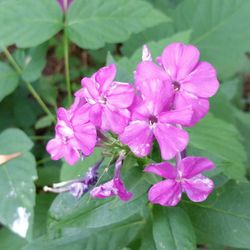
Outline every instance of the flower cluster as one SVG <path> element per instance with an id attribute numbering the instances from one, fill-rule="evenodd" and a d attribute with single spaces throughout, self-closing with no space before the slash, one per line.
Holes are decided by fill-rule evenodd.
<path id="1" fill-rule="evenodd" d="M 181 157 L 189 142 L 189 136 L 183 127 L 192 127 L 204 117 L 209 111 L 209 98 L 215 94 L 218 89 L 219 85 L 216 75 L 216 71 L 211 64 L 199 61 L 200 54 L 196 47 L 179 43 L 173 43 L 165 48 L 161 56 L 157 57 L 155 63 L 147 46 L 143 46 L 142 61 L 137 65 L 134 75 L 134 85 L 116 81 L 116 66 L 112 64 L 102 68 L 90 77 L 84 77 L 81 82 L 82 88 L 75 93 L 75 101 L 69 109 L 59 108 L 57 114 L 56 137 L 48 142 L 47 149 L 53 160 L 64 158 L 70 165 L 74 165 L 78 160 L 90 155 L 96 146 L 103 147 L 116 159 L 113 179 L 99 186 L 95 186 L 90 192 L 92 197 L 101 198 L 116 196 L 125 201 L 130 200 L 133 194 L 127 191 L 121 177 L 121 171 L 122 163 L 128 153 L 132 152 L 135 157 L 139 158 L 149 156 L 155 140 L 157 141 L 163 161 L 162 163 L 151 163 L 145 168 L 145 172 L 153 173 L 167 179 L 152 186 L 147 194 L 150 202 L 168 206 L 174 206 L 180 201 L 182 192 L 186 192 L 187 196 L 193 201 L 200 202 L 206 199 L 214 187 L 212 180 L 204 176 L 201 172 L 213 169 L 215 165 L 206 158 L 193 156 Z M 176 157 L 176 168 L 166 161 Z M 67 187 L 67 191 L 73 186 L 71 182 Z M 77 198 L 85 192 L 81 191 Z M 88 184 L 84 190 L 89 190 Z M 148 157 L 148 162 L 152 162 L 152 160 Z"/>

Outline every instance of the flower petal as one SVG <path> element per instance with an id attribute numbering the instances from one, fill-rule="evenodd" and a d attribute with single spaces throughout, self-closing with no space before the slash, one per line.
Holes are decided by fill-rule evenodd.
<path id="1" fill-rule="evenodd" d="M 186 45 L 182 43 L 173 43 L 165 48 L 161 57 L 161 62 L 166 72 L 170 77 L 173 81 L 180 81 L 188 75 L 194 69 L 197 64 L 199 60 L 200 55 L 199 50 L 195 47 L 191 45 Z"/>
<path id="2" fill-rule="evenodd" d="M 183 159 L 181 161 L 178 166 L 179 171 L 180 171 L 183 178 L 191 178 L 205 171 L 211 170 L 215 168 L 215 166 L 213 162 L 208 159 L 204 157 L 194 157 L 190 156 Z"/>
<path id="3" fill-rule="evenodd" d="M 162 113 L 159 118 L 159 121 L 163 123 L 168 123 L 184 125 L 189 125 L 191 121 L 193 114 L 192 106 L 186 106 L 188 107 L 184 107 L 181 109 L 177 109 Z"/>
<path id="4" fill-rule="evenodd" d="M 209 109 L 209 103 L 208 99 L 202 98 L 197 97 L 184 91 L 179 91 L 181 92 L 177 92 L 175 96 L 174 105 L 176 108 L 177 109 L 181 109 L 187 107 L 185 106 L 191 105 L 193 110 L 193 115 L 191 121 L 188 125 L 188 126 L 192 126 L 194 125 L 208 113 Z"/>
<path id="5" fill-rule="evenodd" d="M 63 157 L 63 149 L 62 151 L 63 145 L 61 139 L 58 137 L 55 138 L 50 140 L 49 141 L 47 144 L 46 148 L 47 152 L 51 155 L 51 159 L 54 160 L 58 160 Z"/>
<path id="6" fill-rule="evenodd" d="M 191 93 L 199 97 L 207 98 L 213 96 L 217 91 L 219 87 L 219 83 L 217 79 L 217 75 L 216 71 L 212 65 L 206 62 L 200 62 L 192 73 L 189 74 L 182 83 L 181 86 L 182 89 Z"/>
<path id="7" fill-rule="evenodd" d="M 115 106 L 119 108 L 127 108 L 133 103 L 134 95 L 134 90 L 133 86 L 128 83 L 116 82 L 115 81 L 110 89 L 109 89 L 107 95 L 106 93 L 107 102 L 110 104 Z"/>
<path id="8" fill-rule="evenodd" d="M 110 65 L 103 67 L 96 72 L 95 77 L 96 82 L 100 84 L 101 85 L 101 89 L 102 93 L 103 93 L 108 90 L 108 89 L 111 85 L 111 84 L 115 78 L 116 74 L 116 68 L 115 64 L 110 64 Z"/>
<path id="9" fill-rule="evenodd" d="M 74 148 L 73 148 L 68 144 L 66 145 L 64 145 L 63 150 L 63 155 L 65 160 L 68 164 L 72 166 L 76 164 L 76 163 L 79 159 L 80 157 L 80 153 Z"/>
<path id="10" fill-rule="evenodd" d="M 99 98 L 100 94 L 99 92 L 99 88 L 98 84 L 93 81 L 93 79 L 86 77 L 84 77 L 81 81 L 83 88 L 82 92 L 80 93 L 86 100 L 89 104 L 95 104 Z"/>
<path id="11" fill-rule="evenodd" d="M 139 157 L 143 157 L 149 154 L 151 150 L 152 146 L 153 136 L 152 130 L 150 128 L 148 123 L 144 121 L 136 121 L 132 122 L 126 127 L 124 131 L 120 136 L 120 138 L 121 142 L 129 146 L 131 150 L 135 155 Z"/>
<path id="12" fill-rule="evenodd" d="M 131 199 L 133 195 L 132 193 L 127 191 L 125 186 L 123 182 L 120 178 L 115 178 L 114 180 L 114 184 L 116 188 L 118 191 L 118 193 L 117 193 L 120 199 L 124 201 L 127 201 Z"/>
<path id="13" fill-rule="evenodd" d="M 161 162 L 163 163 L 152 164 L 148 165 L 144 170 L 146 172 L 153 173 L 162 177 L 171 179 L 175 179 L 177 174 L 176 169 L 170 163 L 166 162 Z"/>
<path id="14" fill-rule="evenodd" d="M 214 187 L 214 184 L 212 180 L 202 175 L 196 175 L 196 176 L 183 182 L 182 185 L 182 186 L 190 200 L 191 200 L 195 202 L 201 202 L 207 199 L 208 196 L 212 191 Z"/>
<path id="15" fill-rule="evenodd" d="M 155 204 L 159 204 L 163 206 L 176 206 L 180 200 L 181 198 L 182 193 L 182 189 L 180 184 L 173 180 L 165 180 L 158 183 L 157 183 L 151 187 L 148 193 L 148 198 L 150 202 Z"/>
<path id="16" fill-rule="evenodd" d="M 172 158 L 179 152 L 183 151 L 187 145 L 188 143 L 189 137 L 187 132 L 182 129 L 173 126 L 168 124 L 158 123 L 155 129 L 154 130 L 154 134 L 159 144 L 161 152 L 162 157 L 164 160 L 168 160 Z"/>
<path id="17" fill-rule="evenodd" d="M 104 130 L 110 130 L 114 132 L 115 133 L 119 134 L 123 132 L 129 121 L 130 117 L 130 112 L 126 109 L 117 109 L 113 107 L 110 105 L 106 105 L 106 106 L 103 111 L 102 126 L 100 127 Z"/>
<path id="18" fill-rule="evenodd" d="M 114 188 L 114 183 L 113 179 L 91 190 L 90 195 L 95 198 L 104 198 L 111 197 L 116 195 Z"/>

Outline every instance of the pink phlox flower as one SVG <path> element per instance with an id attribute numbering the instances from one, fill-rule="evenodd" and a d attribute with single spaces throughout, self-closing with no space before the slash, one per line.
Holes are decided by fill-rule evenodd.
<path id="1" fill-rule="evenodd" d="M 151 151 L 154 138 L 157 140 L 160 147 L 162 157 L 165 161 L 173 157 L 179 152 L 183 151 L 187 145 L 189 138 L 188 133 L 175 124 L 184 125 L 188 125 L 192 117 L 193 112 L 191 106 L 182 107 L 181 109 L 171 110 L 172 98 L 172 87 L 168 81 L 164 82 L 156 78 L 154 79 L 145 81 L 140 85 L 141 97 L 136 98 L 132 106 L 133 108 L 131 121 L 119 138 L 121 142 L 129 146 L 132 152 L 138 157 L 146 157 Z"/>
<path id="2" fill-rule="evenodd" d="M 170 164 L 166 162 L 156 164 L 152 164 L 146 167 L 144 171 L 156 174 L 166 179 L 155 184 L 151 187 L 148 193 L 148 198 L 152 203 L 159 204 L 163 206 L 173 206 L 177 205 L 181 198 L 183 192 L 185 192 L 189 198 L 191 200 L 195 202 L 201 202 L 207 199 L 208 196 L 212 191 L 214 187 L 214 184 L 212 180 L 202 174 L 203 171 L 211 170 L 215 167 L 214 163 L 207 159 L 202 157 L 187 157 L 178 162 L 176 168 Z"/>
<path id="3" fill-rule="evenodd" d="M 130 119 L 130 113 L 128 109 L 132 103 L 134 98 L 134 90 L 133 86 L 128 83 L 118 82 L 114 81 L 116 73 L 116 66 L 113 64 L 102 68 L 95 73 L 91 78 L 85 77 L 81 81 L 83 88 L 78 92 L 77 97 L 84 97 L 87 103 L 86 105 L 89 107 L 89 111 L 90 119 L 98 128 L 105 131 L 110 130 L 115 133 L 119 133 L 123 132 L 124 128 L 128 123 Z"/>
<path id="4" fill-rule="evenodd" d="M 157 78 L 161 80 L 169 80 L 175 93 L 174 104 L 174 108 L 180 109 L 188 105 L 191 105 L 194 111 L 191 123 L 188 125 L 193 125 L 196 123 L 208 113 L 209 109 L 209 102 L 208 98 L 212 97 L 217 92 L 219 85 L 215 68 L 207 62 L 199 62 L 200 54 L 198 49 L 192 45 L 186 45 L 182 43 L 173 43 L 165 48 L 161 56 L 157 58 L 158 66 L 149 60 L 145 60 L 138 65 L 135 74 L 135 80 L 136 88 L 140 89 L 146 78 L 147 79 Z M 144 49 L 143 52 L 145 54 Z"/>
<path id="5" fill-rule="evenodd" d="M 85 106 L 83 106 L 80 108 L 76 108 L 77 104 L 73 104 L 69 110 L 63 108 L 59 108 L 57 112 L 57 123 L 55 128 L 56 132 L 55 138 L 50 140 L 47 145 L 46 150 L 50 153 L 52 160 L 58 160 L 64 157 L 68 164 L 73 165 L 78 161 L 80 157 L 88 156 L 92 153 L 96 143 L 97 138 L 96 133 L 96 129 L 94 125 L 89 121 L 88 113 Z"/>
<path id="6" fill-rule="evenodd" d="M 97 198 L 105 198 L 114 196 L 118 196 L 121 200 L 126 201 L 127 201 L 131 199 L 133 194 L 130 192 L 128 192 L 121 178 L 121 173 L 120 173 L 122 165 L 122 162 L 124 158 L 124 154 L 122 153 L 116 162 L 115 167 L 115 173 L 113 179 L 99 186 L 94 188 L 90 193 L 92 197 Z"/>
<path id="7" fill-rule="evenodd" d="M 61 8 L 63 12 L 66 12 L 73 1 L 74 0 L 57 0 L 57 1 Z"/>

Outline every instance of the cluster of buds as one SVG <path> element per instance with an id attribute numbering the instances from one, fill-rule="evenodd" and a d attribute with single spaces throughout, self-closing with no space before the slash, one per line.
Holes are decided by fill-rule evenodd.
<path id="1" fill-rule="evenodd" d="M 189 141 L 189 134 L 183 127 L 192 127 L 204 117 L 209 111 L 209 98 L 217 92 L 219 85 L 215 70 L 211 64 L 199 61 L 200 54 L 196 47 L 179 43 L 173 43 L 166 47 L 161 56 L 157 57 L 155 63 L 147 46 L 143 46 L 142 60 L 137 66 L 134 73 L 134 84 L 116 81 L 116 66 L 112 64 L 100 69 L 90 77 L 84 77 L 81 82 L 82 88 L 75 93 L 75 101 L 69 109 L 59 108 L 57 114 L 56 137 L 48 142 L 47 149 L 53 160 L 64 158 L 70 165 L 74 165 L 78 160 L 90 155 L 96 146 L 104 148 L 103 153 L 116 159 L 113 179 L 108 182 L 94 188 L 90 191 L 91 197 L 102 198 L 116 195 L 122 200 L 126 201 L 132 198 L 132 194 L 127 191 L 121 177 L 120 170 L 122 166 L 122 162 L 131 151 L 136 158 L 142 158 L 150 155 L 155 139 L 158 143 L 163 162 L 149 164 L 144 171 L 156 174 L 166 179 L 152 186 L 147 194 L 150 202 L 160 204 L 164 206 L 174 206 L 180 201 L 182 192 L 186 192 L 187 196 L 193 201 L 200 202 L 206 199 L 214 187 L 213 181 L 203 175 L 202 172 L 213 169 L 214 165 L 211 161 L 203 157 L 183 155 Z M 59 188 L 72 192 L 72 183 Z M 81 196 L 89 186 L 77 192 L 77 197 Z M 176 167 L 166 161 L 176 158 Z"/>

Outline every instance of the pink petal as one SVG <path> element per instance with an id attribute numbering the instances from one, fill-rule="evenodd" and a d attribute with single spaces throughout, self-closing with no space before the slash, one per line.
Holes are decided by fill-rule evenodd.
<path id="1" fill-rule="evenodd" d="M 151 150 L 152 146 L 153 139 L 153 135 L 152 131 L 149 127 L 148 123 L 144 121 L 133 121 L 126 127 L 124 131 L 120 136 L 120 141 L 125 144 L 129 146 L 131 150 L 135 155 L 139 157 L 143 157 L 149 154 Z"/>
<path id="2" fill-rule="evenodd" d="M 66 145 L 64 145 L 63 149 L 63 153 L 65 161 L 70 165 L 72 166 L 76 164 L 76 163 L 79 159 L 80 158 L 80 154 L 77 150 L 73 148 L 68 144 Z"/>
<path id="3" fill-rule="evenodd" d="M 144 170 L 146 172 L 153 173 L 162 177 L 171 179 L 175 179 L 176 177 L 177 171 L 176 173 L 176 168 L 172 167 L 174 166 L 167 162 L 161 162 L 163 163 L 152 164 L 148 165 Z"/>
<path id="4" fill-rule="evenodd" d="M 131 199 L 133 195 L 132 193 L 127 191 L 125 186 L 123 182 L 120 178 L 115 178 L 114 180 L 114 184 L 116 188 L 118 191 L 118 195 L 121 200 L 126 201 L 130 200 Z"/>
<path id="5" fill-rule="evenodd" d="M 123 132 L 129 121 L 130 117 L 130 112 L 126 109 L 116 109 L 110 105 L 107 105 L 104 109 L 103 113 L 102 124 L 101 128 L 104 130 L 110 130 L 117 134 L 119 134 Z"/>
<path id="6" fill-rule="evenodd" d="M 89 104 L 95 104 L 98 100 L 100 97 L 99 88 L 98 84 L 91 79 L 92 78 L 84 77 L 81 81 L 81 83 L 83 87 L 83 92 L 82 90 L 81 94 L 86 100 Z"/>
<path id="7" fill-rule="evenodd" d="M 173 95 L 173 91 L 170 82 L 166 81 L 164 82 L 158 79 L 151 79 L 153 80 L 148 80 L 143 83 L 140 87 L 141 93 L 142 98 L 148 110 L 151 115 L 157 115 L 162 111 L 167 109 L 172 99 Z"/>
<path id="8" fill-rule="evenodd" d="M 176 206 L 180 200 L 181 198 L 182 193 L 182 189 L 180 184 L 173 180 L 165 180 L 156 184 L 151 187 L 148 193 L 148 198 L 150 202 L 155 204 L 159 204 L 163 206 Z"/>
<path id="9" fill-rule="evenodd" d="M 206 99 L 197 97 L 193 95 L 183 91 L 180 91 L 176 93 L 174 103 L 176 109 L 181 109 L 187 107 L 185 106 L 191 105 L 193 110 L 193 114 L 190 124 L 189 122 L 189 126 L 193 126 L 194 125 L 208 113 L 209 109 L 209 101 Z"/>
<path id="10" fill-rule="evenodd" d="M 195 202 L 201 202 L 207 199 L 208 196 L 212 191 L 214 187 L 214 184 L 212 180 L 202 175 L 197 175 L 191 179 L 185 180 L 182 184 L 182 186 L 190 200 L 194 201 Z"/>
<path id="11" fill-rule="evenodd" d="M 87 103 L 85 103 L 85 104 L 77 108 L 76 107 L 73 113 L 72 111 L 72 116 L 71 123 L 72 121 L 72 126 L 81 125 L 86 123 L 90 121 L 90 111 L 93 105 L 91 105 Z"/>
<path id="12" fill-rule="evenodd" d="M 82 151 L 84 155 L 89 155 L 92 153 L 96 143 L 97 139 L 96 130 L 95 126 L 91 123 L 85 123 L 87 124 L 78 125 L 74 127 L 74 134 L 76 141 L 77 139 L 78 147 L 76 147 Z"/>
<path id="13" fill-rule="evenodd" d="M 102 93 L 103 93 L 108 90 L 108 89 L 115 78 L 116 74 L 116 68 L 115 64 L 110 64 L 110 65 L 103 67 L 96 72 L 95 77 L 96 82 L 100 84 L 101 86 Z"/>
<path id="14" fill-rule="evenodd" d="M 187 76 L 182 83 L 181 86 L 182 89 L 191 93 L 199 97 L 207 98 L 213 96 L 217 91 L 219 87 L 219 83 L 217 79 L 217 75 L 216 71 L 212 65 L 206 62 L 200 62 L 197 66 L 194 71 Z"/>
<path id="15" fill-rule="evenodd" d="M 112 86 L 108 91 L 106 95 L 107 101 L 110 104 L 119 108 L 127 108 L 133 103 L 134 95 L 134 90 L 133 86 L 127 83 L 118 82 L 114 82 Z"/>
<path id="16" fill-rule="evenodd" d="M 66 123 L 70 120 L 71 116 L 70 118 L 70 113 L 64 108 L 60 107 L 62 108 L 58 108 L 57 111 L 57 116 L 58 120 L 61 120 L 66 122 Z"/>
<path id="17" fill-rule="evenodd" d="M 168 75 L 158 66 L 152 62 L 148 61 L 145 61 L 138 64 L 135 73 L 135 82 L 136 88 L 140 90 L 141 88 L 145 83 L 145 81 L 156 79 L 162 80 L 164 81 L 169 79 Z"/>
<path id="18" fill-rule="evenodd" d="M 192 106 L 187 106 L 180 109 L 177 109 L 162 113 L 159 117 L 159 121 L 162 123 L 168 123 L 184 125 L 189 125 L 191 121 L 193 114 Z"/>
<path id="19" fill-rule="evenodd" d="M 162 157 L 164 160 L 168 160 L 172 158 L 179 152 L 183 151 L 186 147 L 188 143 L 189 137 L 187 132 L 182 129 L 175 127 L 171 125 L 161 123 L 157 123 L 157 125 L 154 131 L 154 134 L 159 144 L 161 152 Z"/>
<path id="20" fill-rule="evenodd" d="M 166 72 L 170 77 L 173 81 L 179 81 L 186 77 L 193 70 L 197 64 L 199 60 L 200 55 L 199 50 L 195 47 L 191 45 L 186 45 L 182 43 L 173 43 L 165 48 L 161 57 L 161 62 Z"/>
<path id="21" fill-rule="evenodd" d="M 51 155 L 51 159 L 56 160 L 58 160 L 63 157 L 63 150 L 62 152 L 63 145 L 61 139 L 58 137 L 55 138 L 50 140 L 49 141 L 47 144 L 46 148 L 47 152 Z"/>
<path id="22" fill-rule="evenodd" d="M 103 184 L 91 190 L 90 195 L 95 198 L 104 198 L 111 197 L 116 195 L 114 188 L 114 182 L 115 181 L 111 180 L 110 181 Z"/>
<path id="23" fill-rule="evenodd" d="M 190 157 L 192 156 L 182 159 L 178 166 L 179 171 L 180 171 L 183 178 L 191 178 L 198 174 L 202 173 L 202 172 L 214 169 L 215 167 L 214 163 L 208 159 L 204 157 Z"/>

